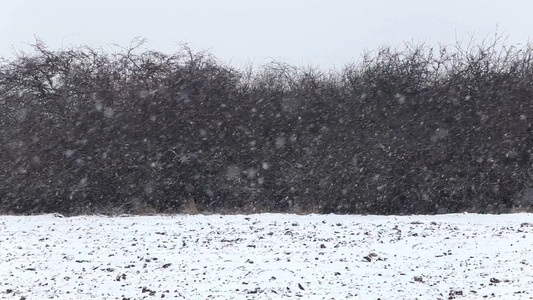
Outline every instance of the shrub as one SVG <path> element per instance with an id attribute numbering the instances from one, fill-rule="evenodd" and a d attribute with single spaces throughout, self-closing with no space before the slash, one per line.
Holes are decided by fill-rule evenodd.
<path id="1" fill-rule="evenodd" d="M 433 48 L 409 45 L 402 49 L 383 48 L 340 70 L 325 71 L 315 68 L 298 68 L 275 61 L 256 71 L 235 69 L 219 62 L 207 52 L 194 52 L 185 45 L 177 53 L 170 55 L 142 49 L 142 40 L 134 40 L 130 46 L 113 53 L 87 47 L 53 51 L 37 40 L 32 53 L 20 53 L 17 58 L 0 62 L 0 181 L 0 212 L 17 214 L 59 212 L 69 214 L 119 212 L 132 213 L 149 212 L 172 213 L 187 210 L 197 212 L 299 212 L 387 214 L 439 213 L 464 211 L 490 213 L 529 210 L 528 196 L 533 185 L 531 173 L 532 153 L 533 83 L 532 48 L 507 47 L 497 42 L 488 45 Z"/>

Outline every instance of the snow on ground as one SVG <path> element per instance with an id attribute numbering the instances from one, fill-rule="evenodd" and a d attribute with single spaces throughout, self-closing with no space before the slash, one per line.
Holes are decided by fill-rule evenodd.
<path id="1" fill-rule="evenodd" d="M 365 216 L 260 214 L 231 216 L 211 215 L 196 215 L 121 217 L 86 216 L 66 218 L 55 215 L 33 216 L 0 216 L 0 299 L 8 299 L 287 299 L 293 298 L 314 299 L 533 299 L 533 214 L 493 215 L 460 214 L 432 216 Z"/>

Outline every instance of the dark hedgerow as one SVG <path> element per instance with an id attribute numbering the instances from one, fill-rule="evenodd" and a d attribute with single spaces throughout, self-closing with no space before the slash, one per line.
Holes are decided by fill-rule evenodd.
<path id="1" fill-rule="evenodd" d="M 69 214 L 102 213 L 149 213 L 202 212 L 237 213 L 264 212 L 394 214 L 424 214 L 458 212 L 498 213 L 531 210 L 533 203 L 533 47 L 517 48 L 499 44 L 433 49 L 426 46 L 408 46 L 400 50 L 386 47 L 339 71 L 299 68 L 276 62 L 267 65 L 257 71 L 235 69 L 220 63 L 208 53 L 192 51 L 186 47 L 171 55 L 141 49 L 143 41 L 136 41 L 129 47 L 112 54 L 86 47 L 52 52 L 39 40 L 31 53 L 21 53 L 14 59 L 0 61 L 0 213 L 19 214 L 58 212 Z"/>

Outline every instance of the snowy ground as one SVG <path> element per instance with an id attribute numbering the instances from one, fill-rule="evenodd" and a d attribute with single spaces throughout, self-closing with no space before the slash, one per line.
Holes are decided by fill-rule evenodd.
<path id="1" fill-rule="evenodd" d="M 51 215 L 26 217 L 0 216 L 0 299 L 154 299 L 158 298 L 201 299 L 342 299 L 533 299 L 533 214 L 493 215 L 462 214 L 458 215 L 388 217 L 378 216 L 298 215 L 262 214 L 244 216 L 196 215 L 129 217 L 110 217 L 88 216 L 67 218 Z"/>

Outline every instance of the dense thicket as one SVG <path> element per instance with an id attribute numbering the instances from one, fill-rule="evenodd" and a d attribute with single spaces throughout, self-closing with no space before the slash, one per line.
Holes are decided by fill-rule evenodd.
<path id="1" fill-rule="evenodd" d="M 530 209 L 533 204 L 532 150 L 533 94 L 533 52 L 530 46 L 519 49 L 498 44 L 434 49 L 424 46 L 408 46 L 400 50 L 385 48 L 364 57 L 361 62 L 336 71 L 324 71 L 317 68 L 297 68 L 281 63 L 271 63 L 256 71 L 249 69 L 239 70 L 222 64 L 205 52 L 196 53 L 185 47 L 173 56 L 142 49 L 139 42 L 114 54 L 85 47 L 51 52 L 41 42 L 37 42 L 32 53 L 21 53 L 14 59 L 2 60 L 0 66 L 0 213 L 31 213 L 58 212 L 72 214 L 88 213 L 207 212 L 292 212 L 396 214 L 457 212 L 505 212 Z"/>

